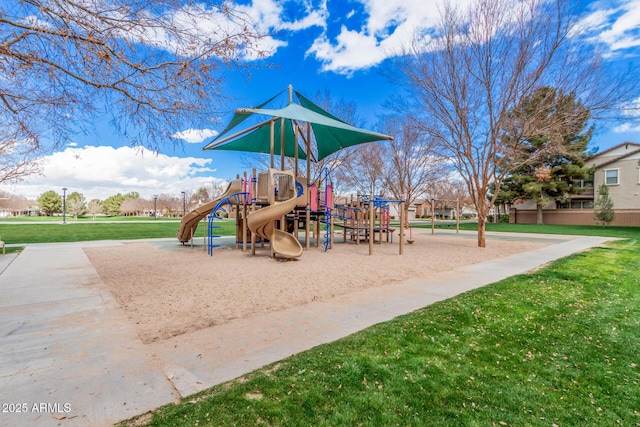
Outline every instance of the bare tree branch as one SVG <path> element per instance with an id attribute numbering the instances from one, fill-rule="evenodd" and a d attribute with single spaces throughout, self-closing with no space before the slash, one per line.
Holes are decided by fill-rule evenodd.
<path id="1" fill-rule="evenodd" d="M 488 198 L 491 185 L 498 187 L 506 175 L 528 159 L 519 154 L 530 136 L 542 134 L 552 135 L 562 127 L 562 122 L 546 120 L 549 104 L 541 103 L 538 111 L 528 111 L 528 122 L 514 128 L 512 111 L 538 87 L 547 86 L 576 95 L 593 117 L 603 116 L 616 109 L 620 102 L 630 100 L 637 87 L 638 77 L 625 84 L 613 74 L 603 72 L 603 64 L 596 53 L 588 50 L 581 44 L 570 0 L 525 0 L 515 3 L 508 0 L 478 0 L 469 5 L 456 6 L 449 0 L 443 7 L 440 23 L 432 34 L 418 35 L 402 59 L 402 68 L 408 87 L 416 99 L 416 126 L 436 140 L 441 154 L 450 158 L 466 183 L 478 214 L 478 246 L 485 247 L 484 223 L 496 197 Z M 507 129 L 512 132 L 508 143 L 502 139 Z"/>
<path id="2" fill-rule="evenodd" d="M 118 131 L 133 145 L 143 145 L 156 150 L 165 145 L 178 143 L 170 137 L 185 123 L 196 126 L 208 123 L 216 116 L 224 99 L 221 83 L 228 66 L 238 66 L 245 55 L 261 56 L 259 42 L 262 36 L 249 17 L 223 3 L 216 5 L 177 0 L 46 0 L 22 0 L 0 4 L 0 139 L 10 142 L 10 135 L 23 144 L 27 141 L 37 150 L 44 145 L 48 148 L 67 141 L 69 135 L 88 129 L 96 118 L 109 118 Z"/>

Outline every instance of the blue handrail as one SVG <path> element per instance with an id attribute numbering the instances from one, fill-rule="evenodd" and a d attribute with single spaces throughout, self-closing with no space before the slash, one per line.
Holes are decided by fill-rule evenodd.
<path id="1" fill-rule="evenodd" d="M 330 250 L 330 229 L 331 215 L 331 210 L 329 207 L 325 207 L 325 217 L 323 222 L 325 223 L 325 239 L 324 243 L 325 253 L 329 248 Z"/>
<path id="2" fill-rule="evenodd" d="M 237 192 L 229 195 L 221 199 L 214 207 L 208 217 L 208 240 L 207 238 L 208 253 L 211 257 L 213 254 L 213 249 L 216 247 L 220 247 L 220 245 L 214 243 L 214 239 L 222 237 L 220 235 L 214 235 L 212 230 L 221 228 L 218 226 L 214 225 L 215 220 L 223 220 L 218 215 L 219 212 L 227 212 L 224 206 L 231 206 L 234 204 L 241 204 L 246 200 L 247 192 Z M 244 197 L 241 200 L 240 197 Z"/>

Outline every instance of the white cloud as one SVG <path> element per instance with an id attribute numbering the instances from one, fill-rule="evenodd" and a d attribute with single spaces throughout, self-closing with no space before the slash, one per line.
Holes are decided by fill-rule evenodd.
<path id="1" fill-rule="evenodd" d="M 369 36 L 360 32 L 348 30 L 344 26 L 337 38 L 337 43 L 333 43 L 325 37 L 317 38 L 306 54 L 312 54 L 323 63 L 323 71 L 332 71 L 343 74 L 348 74 L 357 69 L 367 68 L 376 65 L 385 59 L 385 54 L 381 50 L 374 37 Z"/>
<path id="2" fill-rule="evenodd" d="M 42 176 L 33 176 L 27 182 L 16 184 L 2 184 L 0 190 L 34 199 L 44 192 L 50 190 L 61 192 L 62 187 L 68 188 L 68 192 L 81 192 L 87 200 L 95 198 L 104 199 L 118 193 L 138 192 L 143 197 L 151 197 L 155 194 L 166 194 L 179 196 L 182 191 L 193 191 L 202 186 L 219 180 L 213 177 L 214 170 L 208 167 L 210 159 L 190 157 L 173 157 L 155 153 L 143 148 L 95 146 L 85 146 L 81 148 L 69 148 L 40 159 L 42 167 Z"/>
<path id="3" fill-rule="evenodd" d="M 632 133 L 636 132 L 640 133 L 640 98 L 638 98 L 633 101 L 623 106 L 623 115 L 630 118 L 628 119 L 631 120 L 621 124 L 613 128 L 613 132 L 618 133 Z"/>
<path id="4" fill-rule="evenodd" d="M 273 0 L 253 0 L 250 5 L 242 6 L 238 6 L 238 9 L 253 19 L 261 29 L 278 28 L 281 22 L 281 16 L 283 9 L 280 3 Z"/>
<path id="5" fill-rule="evenodd" d="M 627 118 L 627 121 L 616 126 L 611 130 L 615 133 L 640 133 L 640 98 L 636 98 L 636 99 L 622 106 L 622 115 Z M 638 138 L 637 134 L 634 138 Z"/>
<path id="6" fill-rule="evenodd" d="M 314 56 L 323 63 L 323 70 L 345 74 L 349 74 L 358 69 L 364 69 L 377 65 L 387 58 L 399 54 L 407 45 L 415 34 L 422 32 L 434 26 L 438 15 L 438 1 L 426 2 L 422 0 L 406 0 L 402 1 L 386 0 L 362 0 L 361 2 L 368 17 L 361 27 L 350 29 L 344 25 L 335 40 L 328 40 L 326 33 L 316 39 L 306 54 Z M 353 11 L 346 16 L 353 16 Z"/>
<path id="7" fill-rule="evenodd" d="M 247 61 L 253 61 L 274 55 L 278 48 L 287 46 L 287 42 L 281 41 L 269 36 L 265 37 L 261 38 L 257 45 L 256 44 L 256 49 L 246 50 L 243 53 L 242 58 Z"/>
<path id="8" fill-rule="evenodd" d="M 299 3 L 305 9 L 300 16 L 290 20 L 285 19 L 283 15 L 284 10 L 281 2 L 274 0 L 253 0 L 251 4 L 244 6 L 238 6 L 238 10 L 245 14 L 249 17 L 256 23 L 258 30 L 265 34 L 257 43 L 257 49 L 246 51 L 244 55 L 244 59 L 251 60 L 259 58 L 258 52 L 268 57 L 274 54 L 278 48 L 283 47 L 288 45 L 287 41 L 278 39 L 275 35 L 265 35 L 275 32 L 285 31 L 290 32 L 294 32 L 304 30 L 313 27 L 326 27 L 327 14 L 326 5 L 326 0 L 322 0 L 320 4 L 314 7 L 311 1 L 305 0 Z"/>
<path id="9" fill-rule="evenodd" d="M 593 3 L 590 13 L 584 16 L 578 25 L 578 29 L 583 31 L 589 35 L 589 39 L 592 43 L 600 45 L 606 48 L 605 54 L 612 55 L 640 46 L 640 1 L 636 0 L 621 0 L 623 1 L 603 2 L 597 2 Z"/>
<path id="10" fill-rule="evenodd" d="M 181 55 L 192 56 L 206 55 L 205 50 L 210 48 L 212 42 L 228 39 L 243 40 L 240 55 L 244 59 L 249 61 L 262 57 L 273 55 L 280 47 L 287 46 L 287 41 L 273 34 L 282 31 L 299 31 L 316 26 L 326 27 L 326 0 L 320 0 L 320 5 L 314 5 L 312 0 L 302 0 L 295 4 L 301 9 L 295 17 L 287 20 L 284 16 L 283 2 L 276 0 L 254 0 L 247 5 L 233 5 L 233 15 L 227 15 L 216 8 L 207 6 L 204 2 L 190 4 L 178 10 L 168 10 L 161 18 L 174 25 L 185 34 L 189 34 L 190 40 L 186 43 L 180 44 L 171 34 L 160 27 L 149 25 L 136 28 L 134 32 L 128 32 L 126 36 L 137 41 L 142 39 L 146 43 Z M 242 38 L 248 32 L 257 32 L 260 36 L 256 38 Z M 156 17 L 148 16 L 149 21 L 153 23 Z"/>
<path id="11" fill-rule="evenodd" d="M 243 33 L 248 19 L 263 36 L 252 41 L 240 55 L 246 61 L 272 56 L 280 49 L 287 46 L 292 34 L 312 28 L 321 29 L 320 33 L 307 49 L 307 55 L 313 56 L 322 63 L 322 70 L 345 74 L 379 65 L 384 59 L 400 54 L 414 36 L 427 34 L 435 27 L 444 0 L 355 0 L 361 5 L 363 20 L 352 18 L 360 16 L 355 9 L 347 8 L 343 4 L 329 11 L 326 0 L 299 0 L 287 3 L 281 0 L 252 0 L 246 4 L 233 6 L 237 19 L 231 18 L 202 2 L 190 4 L 181 10 L 167 12 L 163 17 L 189 32 L 193 37 L 192 41 L 181 46 L 167 33 L 155 27 L 150 27 L 137 34 L 128 34 L 133 38 L 138 38 L 156 46 L 186 55 L 203 53 L 202 49 L 210 45 L 211 37 L 223 38 Z M 640 45 L 640 0 L 613 0 L 609 1 L 594 1 L 588 4 L 589 12 L 580 20 L 579 28 L 587 30 L 589 41 L 606 47 L 608 54 L 626 52 Z M 468 0 L 451 0 L 454 4 L 466 8 L 472 3 Z M 342 27 L 337 34 L 328 28 L 329 23 Z"/>
<path id="12" fill-rule="evenodd" d="M 350 74 L 357 70 L 369 68 L 377 65 L 387 58 L 397 55 L 406 47 L 413 37 L 428 34 L 433 29 L 440 14 L 442 0 L 359 0 L 363 8 L 365 17 L 364 23 L 348 19 L 355 15 L 353 10 L 344 13 L 344 17 L 334 17 L 344 24 L 336 36 L 329 37 L 327 30 L 318 37 L 307 51 L 307 55 L 312 55 L 323 64 L 323 71 L 331 71 L 342 74 Z M 605 46 L 609 55 L 620 53 L 628 54 L 631 50 L 640 46 L 640 0 L 617 0 L 590 3 L 590 12 L 581 19 L 578 27 L 587 32 L 589 41 Z M 466 0 L 454 0 L 460 7 L 469 8 L 470 2 Z"/>
<path id="13" fill-rule="evenodd" d="M 298 31 L 307 29 L 313 27 L 325 28 L 327 24 L 328 13 L 326 7 L 326 0 L 319 5 L 317 10 L 312 10 L 310 3 L 307 6 L 305 15 L 301 19 L 290 21 L 282 21 L 276 26 L 274 26 L 275 29 L 282 30 Z"/>
<path id="14" fill-rule="evenodd" d="M 253 0 L 251 4 L 244 6 L 238 6 L 238 10 L 244 13 L 253 19 L 263 31 L 274 30 L 288 30 L 297 31 L 302 30 L 316 26 L 321 27 L 326 27 L 327 11 L 326 0 L 322 0 L 315 6 L 311 0 L 303 0 L 296 3 L 301 9 L 298 14 L 299 15 L 285 20 L 284 13 L 283 2 L 275 0 Z"/>
<path id="15" fill-rule="evenodd" d="M 640 122 L 632 123 L 627 122 L 617 126 L 613 128 L 613 132 L 618 133 L 629 133 L 640 132 Z"/>
<path id="16" fill-rule="evenodd" d="M 171 136 L 175 137 L 173 138 L 181 139 L 189 143 L 201 143 L 206 139 L 218 135 L 218 131 L 210 129 L 189 129 L 184 131 L 178 132 Z"/>
<path id="17" fill-rule="evenodd" d="M 230 15 L 216 7 L 210 7 L 204 3 L 190 3 L 178 9 L 166 10 L 163 14 L 156 16 L 150 12 L 141 14 L 135 27 L 121 34 L 136 43 L 142 43 L 187 57 L 214 56 L 220 52 L 210 50 L 213 44 L 226 45 L 228 41 L 238 44 L 238 51 L 224 53 L 252 59 L 258 52 L 270 56 L 283 43 L 273 40 L 266 30 L 271 28 L 269 22 L 277 18 L 269 4 L 274 2 L 268 0 L 257 0 L 257 5 L 234 7 L 234 13 Z M 172 31 L 158 24 L 161 20 L 169 27 L 180 33 L 180 37 L 176 38 Z M 263 37 L 246 37 L 257 32 Z M 115 18 L 119 19 L 118 12 L 114 12 Z"/>

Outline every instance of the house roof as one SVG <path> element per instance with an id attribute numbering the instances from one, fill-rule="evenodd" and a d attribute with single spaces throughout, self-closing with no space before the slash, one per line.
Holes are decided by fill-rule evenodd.
<path id="1" fill-rule="evenodd" d="M 610 153 L 624 146 L 626 147 L 631 146 L 636 148 L 622 154 L 615 156 L 611 158 L 607 157 L 602 163 L 594 162 L 594 165 L 598 168 L 600 168 L 616 162 L 623 159 L 635 154 L 640 153 L 640 144 L 631 142 L 624 142 L 619 144 L 593 156 L 589 161 L 593 162 L 593 161 Z"/>

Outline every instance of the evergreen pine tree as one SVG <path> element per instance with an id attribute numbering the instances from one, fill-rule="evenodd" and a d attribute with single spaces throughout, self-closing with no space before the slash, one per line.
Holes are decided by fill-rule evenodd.
<path id="1" fill-rule="evenodd" d="M 505 140 L 512 139 L 511 134 L 526 135 L 526 142 L 514 138 L 513 142 L 522 144 L 520 161 L 522 165 L 507 175 L 503 181 L 498 194 L 498 200 L 508 203 L 512 203 L 522 200 L 532 200 L 536 202 L 538 224 L 543 224 L 543 207 L 553 201 L 562 201 L 582 192 L 582 188 L 573 182 L 588 179 L 595 171 L 585 165 L 590 152 L 587 148 L 594 128 L 588 125 L 590 114 L 573 93 L 566 94 L 551 87 L 542 87 L 537 89 L 517 107 L 513 109 L 513 129 L 507 131 L 504 136 Z"/>
<path id="2" fill-rule="evenodd" d="M 603 183 L 598 189 L 598 195 L 594 205 L 594 213 L 596 221 L 604 227 L 609 224 L 613 221 L 615 217 L 615 213 L 613 209 L 614 206 L 613 201 L 610 196 L 608 187 Z"/>
<path id="3" fill-rule="evenodd" d="M 62 212 L 62 198 L 59 194 L 52 190 L 43 193 L 39 196 L 37 200 L 40 208 L 40 211 L 44 212 L 46 216 L 53 216 L 53 214 Z"/>

